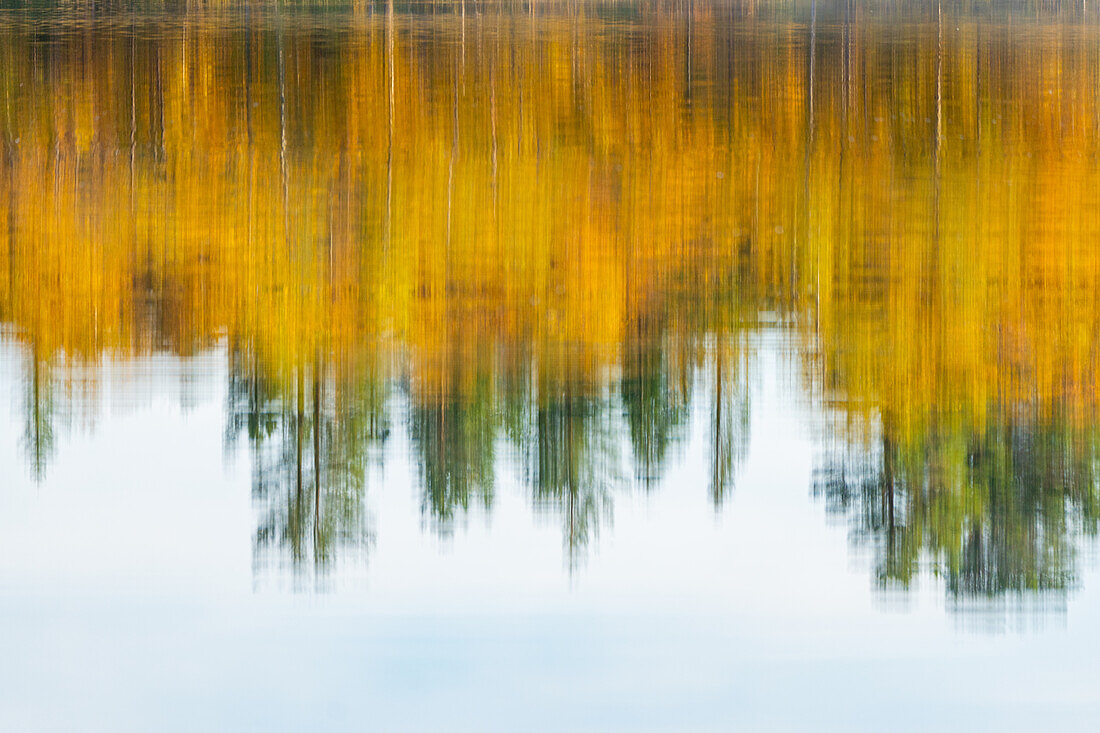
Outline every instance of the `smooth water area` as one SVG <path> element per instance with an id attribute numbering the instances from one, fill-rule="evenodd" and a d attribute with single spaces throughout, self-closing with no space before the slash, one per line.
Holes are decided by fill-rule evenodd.
<path id="1" fill-rule="evenodd" d="M 1094 730 L 1100 720 L 1100 579 L 1096 559 L 1100 469 L 1100 9 L 1020 3 L 470 3 L 324 5 L 0 4 L 0 701 L 0 730 Z"/>

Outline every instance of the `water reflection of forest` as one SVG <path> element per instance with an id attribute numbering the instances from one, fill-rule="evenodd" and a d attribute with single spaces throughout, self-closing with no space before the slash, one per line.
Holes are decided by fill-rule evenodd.
<path id="1" fill-rule="evenodd" d="M 0 316 L 26 349 L 24 447 L 35 474 L 44 475 L 72 397 L 64 374 L 74 365 L 155 352 L 189 355 L 222 344 L 229 358 L 226 446 L 247 445 L 258 517 L 256 559 L 309 573 L 370 545 L 364 502 L 369 465 L 397 429 L 410 440 L 425 522 L 444 535 L 474 506 L 490 509 L 504 457 L 517 469 L 535 508 L 561 518 L 568 563 L 575 564 L 623 488 L 659 485 L 700 410 L 707 413 L 707 488 L 717 506 L 728 496 L 748 445 L 754 359 L 749 345 L 763 320 L 781 323 L 809 405 L 829 412 L 830 437 L 813 489 L 875 556 L 877 582 L 905 587 L 926 570 L 941 575 L 953 597 L 1065 592 L 1077 581 L 1076 547 L 1095 527 L 1100 267 L 1100 59 L 1089 16 L 1026 16 L 1027 34 L 942 4 L 888 24 L 844 2 L 770 11 L 738 3 L 683 11 L 642 4 L 614 19 L 563 10 L 532 15 L 473 5 L 467 14 L 409 15 L 366 6 L 329 23 L 260 13 L 251 23 L 186 12 L 157 25 L 144 16 L 102 16 L 50 26 L 8 12 L 0 21 Z"/>

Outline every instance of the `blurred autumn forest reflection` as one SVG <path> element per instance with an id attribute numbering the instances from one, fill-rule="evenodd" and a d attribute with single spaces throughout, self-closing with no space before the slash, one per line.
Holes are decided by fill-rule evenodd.
<path id="1" fill-rule="evenodd" d="M 610 512 L 615 491 L 659 482 L 696 423 L 705 427 L 707 491 L 717 506 L 727 497 L 748 447 L 759 335 L 780 332 L 825 445 L 813 488 L 874 554 L 879 584 L 905 587 L 927 571 L 941 576 L 954 599 L 1067 590 L 1075 584 L 1077 540 L 1096 530 L 1100 319 L 1100 19 L 1077 7 L 1043 12 L 1021 3 L 1016 27 L 959 3 L 871 11 L 853 2 L 548 5 L 542 8 L 469 2 L 462 5 L 360 5 L 326 14 L 269 7 L 119 14 L 76 7 L 66 20 L 40 23 L 32 6 L 0 11 L 0 317 L 25 351 L 25 448 L 35 473 L 45 471 L 55 432 L 77 399 L 64 374 L 75 366 L 163 351 L 184 356 L 223 347 L 228 357 L 227 447 L 247 445 L 258 516 L 256 563 L 318 574 L 341 554 L 366 551 L 365 482 L 395 429 L 407 432 L 426 524 L 446 535 L 472 507 L 490 508 L 503 464 L 515 469 L 538 511 L 560 518 L 570 566 Z"/>

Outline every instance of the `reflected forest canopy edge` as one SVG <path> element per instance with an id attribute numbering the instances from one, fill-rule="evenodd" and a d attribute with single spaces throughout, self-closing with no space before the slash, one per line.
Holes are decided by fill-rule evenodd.
<path id="1" fill-rule="evenodd" d="M 941 577 L 953 599 L 1065 592 L 1076 584 L 1078 543 L 1096 532 L 1100 301 L 1100 43 L 1077 29 L 1100 21 L 1089 8 L 1009 3 L 1025 33 L 966 4 L 718 3 L 490 4 L 353 4 L 328 16 L 261 3 L 227 14 L 151 2 L 128 14 L 76 3 L 70 15 L 43 23 L 34 4 L 0 4 L 0 319 L 23 356 L 23 448 L 34 475 L 45 476 L 60 432 L 93 407 L 101 365 L 156 354 L 219 354 L 228 369 L 225 447 L 248 451 L 256 516 L 256 566 L 319 574 L 342 557 L 370 552 L 367 484 L 398 431 L 408 443 L 425 526 L 446 537 L 472 510 L 491 511 L 504 469 L 522 484 L 534 509 L 559 521 L 570 568 L 610 518 L 617 493 L 655 489 L 696 430 L 706 450 L 705 491 L 717 508 L 728 502 L 748 447 L 763 344 L 776 345 L 821 449 L 810 490 L 872 555 L 876 584 L 905 588 L 927 572 Z"/>

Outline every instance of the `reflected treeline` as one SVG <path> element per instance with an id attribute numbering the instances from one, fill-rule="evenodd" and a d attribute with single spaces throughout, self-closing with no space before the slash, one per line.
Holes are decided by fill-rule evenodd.
<path id="1" fill-rule="evenodd" d="M 23 406 L 24 423 L 22 441 L 33 477 L 39 481 L 44 477 L 47 464 L 52 457 L 55 446 L 55 433 L 57 426 L 55 391 L 56 387 L 49 365 L 44 363 L 33 350 L 26 356 L 27 364 L 25 371 Z"/>
<path id="2" fill-rule="evenodd" d="M 361 362 L 349 373 L 334 373 L 332 366 L 319 359 L 298 369 L 292 389 L 278 389 L 268 379 L 248 349 L 231 349 L 227 406 L 226 448 L 230 453 L 245 438 L 251 462 L 252 493 L 257 512 L 257 525 L 253 548 L 257 577 L 272 569 L 281 574 L 289 569 L 296 582 L 321 582 L 336 559 L 352 560 L 365 555 L 372 540 L 364 503 L 369 464 L 380 460 L 380 451 L 389 436 L 390 423 L 387 387 L 382 364 Z"/>
<path id="3" fill-rule="evenodd" d="M 457 375 L 466 365 L 461 355 L 450 355 L 452 372 L 438 389 L 421 388 L 413 395 L 409 405 L 408 427 L 421 488 L 423 513 L 441 533 L 448 534 L 473 504 L 488 509 L 492 504 L 497 466 L 497 440 L 502 428 L 499 395 L 492 382 L 489 371 L 477 370 L 466 382 Z"/>
<path id="4" fill-rule="evenodd" d="M 563 543 L 569 568 L 575 567 L 585 546 L 597 535 L 601 523 L 609 519 L 612 491 L 622 485 L 623 446 L 621 438 L 625 433 L 636 440 L 633 445 L 636 453 L 649 447 L 637 442 L 638 435 L 628 431 L 619 419 L 623 412 L 605 379 L 588 375 L 576 355 L 565 349 L 548 355 L 535 379 L 526 408 L 526 418 L 519 442 L 521 465 L 537 508 L 543 512 L 560 518 L 563 529 Z M 663 400 L 667 394 L 641 398 Z"/>
<path id="5" fill-rule="evenodd" d="M 882 424 L 872 449 L 836 450 L 817 477 L 815 490 L 825 498 L 830 511 L 847 517 L 856 544 L 874 549 L 877 582 L 885 587 L 909 587 L 925 569 L 941 577 L 954 601 L 1021 596 L 1033 592 L 1064 593 L 1076 584 L 1076 537 L 1081 534 L 1095 535 L 1100 497 L 1097 472 L 1100 439 L 1094 427 L 1083 431 L 1058 420 L 1042 422 L 1031 415 L 1005 415 L 983 429 L 970 425 L 938 425 L 917 444 L 899 443 L 887 424 Z"/>
<path id="6" fill-rule="evenodd" d="M 457 14 L 363 3 L 335 13 L 181 11 L 155 16 L 79 10 L 46 24 L 28 7 L 0 14 L 0 268 L 0 317 L 28 347 L 27 453 L 39 474 L 49 460 L 58 373 L 65 365 L 160 351 L 186 355 L 223 345 L 228 355 L 227 447 L 245 446 L 253 465 L 257 568 L 288 567 L 308 578 L 370 545 L 365 483 L 396 429 L 408 439 L 426 526 L 446 536 L 474 509 L 491 510 L 504 467 L 512 465 L 538 511 L 560 518 L 570 567 L 610 515 L 616 492 L 659 484 L 691 437 L 707 446 L 700 487 L 718 506 L 729 496 L 749 445 L 755 336 L 764 321 L 787 329 L 810 402 L 840 413 L 837 455 L 820 468 L 820 490 L 880 552 L 880 578 L 904 583 L 933 562 L 956 596 L 1065 589 L 1075 582 L 1075 542 L 1092 524 L 1091 434 L 1097 422 L 1100 266 L 1100 31 L 1091 9 L 1017 7 L 1026 32 L 957 2 L 875 11 L 844 1 L 782 5 L 640 3 L 524 9 L 470 2 Z"/>

